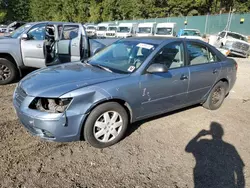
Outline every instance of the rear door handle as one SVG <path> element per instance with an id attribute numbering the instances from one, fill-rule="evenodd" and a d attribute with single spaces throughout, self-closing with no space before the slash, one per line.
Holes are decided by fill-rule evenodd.
<path id="1" fill-rule="evenodd" d="M 183 74 L 180 78 L 180 80 L 187 80 L 188 78 L 188 76 L 184 75 Z"/>
<path id="2" fill-rule="evenodd" d="M 42 45 L 41 44 L 37 44 L 36 47 L 38 48 L 42 48 Z"/>
<path id="3" fill-rule="evenodd" d="M 77 47 L 77 44 L 75 43 L 71 45 L 73 46 L 71 47 Z"/>
<path id="4" fill-rule="evenodd" d="M 219 71 L 216 69 L 215 69 L 213 70 L 213 74 L 215 74 Z"/>

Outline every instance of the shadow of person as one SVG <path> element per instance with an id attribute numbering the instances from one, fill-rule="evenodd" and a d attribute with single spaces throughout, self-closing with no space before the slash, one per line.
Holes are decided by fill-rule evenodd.
<path id="1" fill-rule="evenodd" d="M 244 164 L 240 156 L 237 152 L 234 146 L 230 144 L 223 141 L 222 138 L 224 132 L 221 124 L 212 121 L 209 131 L 203 130 L 199 132 L 197 136 L 192 139 L 185 148 L 186 152 L 193 154 L 196 160 L 196 164 L 193 170 L 194 184 L 194 188 L 241 188 L 245 187 L 245 180 L 244 176 L 243 171 Z M 207 135 L 211 135 L 213 139 L 200 139 L 201 137 Z"/>

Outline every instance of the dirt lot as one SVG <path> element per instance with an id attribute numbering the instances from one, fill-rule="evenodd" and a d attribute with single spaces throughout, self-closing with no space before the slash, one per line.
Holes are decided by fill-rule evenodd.
<path id="1" fill-rule="evenodd" d="M 245 178 L 245 187 L 250 187 L 250 144 L 249 140 L 250 134 L 250 60 L 242 59 L 237 59 L 239 66 L 237 83 L 220 109 L 216 111 L 209 111 L 199 106 L 172 113 L 132 125 L 126 138 L 119 143 L 109 148 L 100 150 L 90 147 L 86 142 L 60 143 L 45 142 L 28 134 L 18 121 L 12 106 L 12 95 L 15 85 L 0 86 L 1 97 L 0 102 L 0 168 L 0 187 L 24 187 L 28 188 L 41 187 L 127 187 L 172 187 L 177 188 L 194 187 L 193 172 L 198 180 L 204 184 L 200 187 L 212 187 L 214 180 L 221 187 L 233 187 L 231 183 L 232 175 L 237 173 L 242 186 Z M 208 140 L 188 143 L 203 129 L 209 130 L 211 122 L 216 122 L 222 125 L 224 132 L 223 140 L 211 140 L 211 136 L 207 136 Z M 221 133 L 217 126 L 217 134 Z M 188 144 L 187 151 L 184 150 Z M 223 181 L 217 179 L 222 177 Z M 241 174 L 243 168 L 244 174 Z"/>

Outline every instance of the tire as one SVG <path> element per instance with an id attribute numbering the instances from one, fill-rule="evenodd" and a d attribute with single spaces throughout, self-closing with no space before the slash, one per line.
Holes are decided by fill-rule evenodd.
<path id="1" fill-rule="evenodd" d="M 226 96 L 227 88 L 227 84 L 224 82 L 220 81 L 214 86 L 210 92 L 208 97 L 204 104 L 203 103 L 203 107 L 208 109 L 211 110 L 217 110 L 222 104 Z"/>
<path id="2" fill-rule="evenodd" d="M 0 58 L 0 85 L 3 85 L 11 83 L 17 78 L 18 72 L 17 68 L 16 67 L 12 62 L 7 59 L 3 58 Z"/>
<path id="3" fill-rule="evenodd" d="M 126 132 L 128 124 L 128 115 L 125 109 L 119 104 L 115 102 L 106 102 L 108 103 L 101 104 L 92 110 L 87 119 L 85 123 L 83 131 L 84 137 L 84 138 L 88 143 L 94 147 L 99 148 L 104 148 L 112 145 L 120 141 L 124 136 Z M 113 116 L 115 119 L 112 120 Z"/>

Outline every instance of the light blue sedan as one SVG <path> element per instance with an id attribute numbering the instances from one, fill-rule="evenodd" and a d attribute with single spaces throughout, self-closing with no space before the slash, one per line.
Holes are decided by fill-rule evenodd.
<path id="1" fill-rule="evenodd" d="M 16 112 L 22 124 L 33 134 L 47 140 L 63 142 L 84 139 L 94 147 L 103 148 L 116 143 L 124 137 L 127 127 L 133 122 L 196 104 L 201 104 L 206 108 L 213 110 L 218 109 L 222 104 L 225 97 L 233 86 L 236 80 L 237 64 L 233 59 L 227 58 L 212 46 L 199 40 L 175 38 L 152 38 L 129 38 L 120 40 L 101 51 L 87 61 L 74 63 L 67 63 L 38 70 L 23 78 L 15 89 L 13 102 Z"/>

